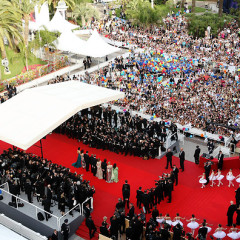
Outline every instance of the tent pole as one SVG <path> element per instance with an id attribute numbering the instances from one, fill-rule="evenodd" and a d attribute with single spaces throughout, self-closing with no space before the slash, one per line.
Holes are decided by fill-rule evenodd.
<path id="1" fill-rule="evenodd" d="M 41 154 L 42 160 L 43 158 L 43 151 L 42 142 L 42 138 L 40 141 Z"/>

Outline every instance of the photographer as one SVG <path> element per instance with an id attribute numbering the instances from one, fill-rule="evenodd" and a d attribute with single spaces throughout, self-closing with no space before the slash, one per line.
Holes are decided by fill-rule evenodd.
<path id="1" fill-rule="evenodd" d="M 184 232 L 182 227 L 179 222 L 177 225 L 173 227 L 173 240 L 181 240 L 182 238 L 183 235 L 184 237 Z"/>
<path id="2" fill-rule="evenodd" d="M 206 240 L 207 235 L 208 231 L 208 227 L 207 229 L 206 224 L 204 221 L 202 224 L 202 227 L 199 228 L 198 233 L 198 239 L 201 240 Z"/>

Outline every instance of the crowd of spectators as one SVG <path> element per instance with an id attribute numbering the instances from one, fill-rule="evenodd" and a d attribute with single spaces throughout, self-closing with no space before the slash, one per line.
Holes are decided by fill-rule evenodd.
<path id="1" fill-rule="evenodd" d="M 109 65 L 98 72 L 88 73 L 84 76 L 74 76 L 74 78 L 85 81 L 89 83 L 116 89 L 125 92 L 126 97 L 113 103 L 128 110 L 135 110 L 152 116 L 156 116 L 164 120 L 169 119 L 182 125 L 187 125 L 222 135 L 229 136 L 234 128 L 239 127 L 239 74 L 238 70 L 239 62 L 239 39 L 238 34 L 239 30 L 236 22 L 229 23 L 217 36 L 213 36 L 209 33 L 207 38 L 195 39 L 189 35 L 186 28 L 187 24 L 185 17 L 179 13 L 170 15 L 164 19 L 165 25 L 160 27 L 140 28 L 135 28 L 117 18 L 107 20 L 101 23 L 93 23 L 92 28 L 97 27 L 101 33 L 107 35 L 110 39 L 123 42 L 127 46 L 134 46 L 142 51 L 133 51 L 128 58 L 120 57 L 109 63 Z"/>
<path id="2" fill-rule="evenodd" d="M 10 193 L 16 196 L 19 196 L 25 193 L 30 204 L 33 203 L 33 196 L 44 206 L 46 220 L 48 220 L 51 216 L 46 212 L 51 213 L 51 209 L 53 202 L 57 202 L 60 211 L 63 216 L 66 212 L 65 208 L 71 209 L 79 203 L 83 203 L 88 198 L 93 196 L 95 192 L 95 188 L 89 184 L 89 181 L 83 180 L 82 176 L 75 173 L 71 173 L 70 169 L 53 163 L 49 160 L 37 156 L 33 154 L 29 154 L 19 149 L 16 148 L 12 149 L 4 150 L 0 157 L 0 176 L 1 184 L 8 181 Z M 12 205 L 15 206 L 16 202 L 16 197 L 12 196 Z M 69 215 L 73 215 L 72 211 Z"/>
<path id="3" fill-rule="evenodd" d="M 128 112 L 119 112 L 112 110 L 110 106 L 103 108 L 98 106 L 90 111 L 86 110 L 82 111 L 81 114 L 77 114 L 65 122 L 56 129 L 56 132 L 67 135 L 68 137 L 77 139 L 85 144 L 89 144 L 89 146 L 109 150 L 117 153 L 128 154 L 141 157 L 147 159 L 150 157 L 154 158 L 159 155 L 159 146 L 162 151 L 166 151 L 164 143 L 166 140 L 168 134 L 172 135 L 178 131 L 175 125 L 168 126 L 168 133 L 165 121 L 157 122 L 153 122 L 139 116 L 133 116 Z"/>

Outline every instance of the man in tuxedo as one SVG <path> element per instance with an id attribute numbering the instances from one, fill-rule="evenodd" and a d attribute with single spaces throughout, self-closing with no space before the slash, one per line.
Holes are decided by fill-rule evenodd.
<path id="1" fill-rule="evenodd" d="M 240 202 L 240 184 L 238 188 L 235 192 L 236 205 L 239 206 Z"/>
<path id="2" fill-rule="evenodd" d="M 223 161 L 224 155 L 223 156 L 222 151 L 219 151 L 218 158 L 218 169 L 222 170 L 223 165 Z"/>
<path id="3" fill-rule="evenodd" d="M 182 169 L 182 173 L 184 171 L 184 167 L 185 155 L 185 151 L 184 153 L 183 148 L 181 148 L 180 151 L 179 155 L 180 163 L 180 169 Z"/>
<path id="4" fill-rule="evenodd" d="M 142 202 L 142 198 L 143 192 L 142 191 L 142 187 L 138 187 L 140 188 L 137 190 L 137 196 L 136 194 L 137 202 L 137 206 L 140 210 Z"/>
<path id="5" fill-rule="evenodd" d="M 206 186 L 209 182 L 209 177 L 211 169 L 211 162 L 209 161 L 208 160 L 205 164 L 204 168 L 205 170 L 205 174 L 207 182 L 205 184 Z"/>
<path id="6" fill-rule="evenodd" d="M 48 198 L 51 202 L 52 196 L 52 191 L 51 186 L 52 185 L 48 184 L 47 189 L 47 200 Z"/>
<path id="7" fill-rule="evenodd" d="M 127 207 L 129 210 L 129 206 L 130 190 L 130 185 L 129 185 L 127 180 L 125 180 L 125 184 L 123 184 L 122 188 L 122 192 L 124 204 L 124 206 L 125 206 L 127 202 Z"/>
<path id="8" fill-rule="evenodd" d="M 208 227 L 207 229 L 206 224 L 204 221 L 202 224 L 202 227 L 199 228 L 198 233 L 198 238 L 202 240 L 206 240 L 207 235 L 208 231 Z"/>
<path id="9" fill-rule="evenodd" d="M 177 167 L 175 166 L 177 165 L 173 165 L 173 171 L 175 183 L 176 187 L 178 184 L 178 175 L 179 171 Z"/>
<path id="10" fill-rule="evenodd" d="M 90 239 L 94 237 L 95 233 L 97 230 L 97 229 L 90 215 L 86 220 L 86 226 L 88 227 L 89 231 L 89 233 Z"/>
<path id="11" fill-rule="evenodd" d="M 106 180 L 107 166 L 107 161 L 105 158 L 104 160 L 101 164 L 101 166 L 103 174 L 103 179 Z"/>
<path id="12" fill-rule="evenodd" d="M 170 167 L 173 168 L 172 165 L 172 158 L 173 154 L 171 150 L 172 149 L 168 149 L 167 154 L 166 152 L 167 164 L 166 169 L 168 169 L 168 166 L 170 162 Z"/>
<path id="13" fill-rule="evenodd" d="M 84 214 L 86 219 L 89 218 L 90 214 L 91 214 L 91 210 L 89 206 L 89 204 L 86 204 L 84 207 Z"/>
<path id="14" fill-rule="evenodd" d="M 228 227 L 232 226 L 233 222 L 233 217 L 234 213 L 237 209 L 237 207 L 232 200 L 231 202 L 230 200 L 230 205 L 227 212 L 228 222 L 227 226 L 230 226 Z"/>
<path id="15" fill-rule="evenodd" d="M 96 156 L 95 154 L 93 158 L 92 156 L 92 172 L 94 176 L 96 176 L 97 170 L 97 161 Z"/>
<path id="16" fill-rule="evenodd" d="M 68 240 L 68 237 L 70 232 L 70 228 L 68 224 L 68 219 L 65 219 L 64 222 L 61 227 L 61 232 L 63 236 L 63 240 Z"/>
<path id="17" fill-rule="evenodd" d="M 88 172 L 89 171 L 90 159 L 89 154 L 88 156 L 88 151 L 86 151 L 85 155 L 84 153 L 84 158 L 86 165 L 86 171 Z"/>
<path id="18" fill-rule="evenodd" d="M 128 215 L 128 219 L 131 220 L 132 220 L 133 216 L 134 218 L 135 210 L 134 206 L 131 202 L 130 205 L 130 207 Z"/>
<path id="19" fill-rule="evenodd" d="M 51 201 L 50 199 L 47 199 L 45 195 L 44 195 L 43 199 L 42 204 L 44 206 L 46 221 L 48 221 L 48 219 L 52 216 L 47 213 L 50 213 Z"/>
<path id="20" fill-rule="evenodd" d="M 196 145 L 195 153 L 194 154 L 195 164 L 199 164 L 199 158 L 201 150 L 198 145 L 197 147 Z"/>

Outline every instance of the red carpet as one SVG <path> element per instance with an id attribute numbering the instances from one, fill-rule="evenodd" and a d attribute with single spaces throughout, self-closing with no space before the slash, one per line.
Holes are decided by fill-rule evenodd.
<path id="1" fill-rule="evenodd" d="M 131 186 L 131 194 L 130 201 L 136 205 L 136 191 L 138 187 L 149 188 L 154 186 L 154 180 L 159 179 L 157 177 L 168 170 L 165 170 L 166 158 L 160 160 L 156 159 L 151 159 L 147 161 L 137 157 L 119 155 L 108 151 L 104 151 L 92 148 L 80 143 L 75 140 L 69 139 L 65 136 L 56 134 L 51 134 L 43 142 L 44 151 L 44 156 L 56 163 L 69 167 L 72 171 L 84 174 L 84 179 L 91 180 L 90 184 L 95 186 L 96 190 L 94 197 L 94 206 L 93 219 L 98 226 L 101 224 L 103 216 L 111 217 L 114 211 L 118 198 L 122 196 L 121 191 L 122 185 L 127 178 Z M 226 214 L 230 200 L 235 200 L 235 189 L 238 187 L 235 181 L 235 187 L 228 188 L 228 183 L 225 178 L 223 180 L 224 186 L 219 188 L 215 187 L 212 188 L 208 185 L 205 189 L 201 189 L 198 180 L 198 176 L 202 174 L 203 169 L 191 162 L 185 161 L 185 173 L 179 172 L 179 185 L 175 187 L 172 196 L 172 203 L 167 203 L 165 199 L 158 207 L 160 213 L 164 214 L 169 213 L 171 217 L 175 216 L 177 212 L 183 217 L 190 219 L 193 213 L 199 220 L 200 224 L 205 217 L 208 223 L 213 224 L 213 229 L 209 235 L 211 235 L 220 222 L 224 227 L 227 222 Z M 112 163 L 116 162 L 119 169 L 119 183 L 107 183 L 103 180 L 99 180 L 90 173 L 82 169 L 75 169 L 70 165 L 77 160 L 77 146 L 85 150 L 88 150 L 90 154 L 94 154 L 102 160 L 105 158 Z M 40 149 L 36 147 L 32 147 L 27 151 L 33 153 L 40 155 Z M 0 141 L 0 148 L 1 150 L 12 146 Z M 174 157 L 173 161 L 179 168 L 179 159 Z M 240 173 L 238 169 L 234 169 L 233 172 L 235 176 Z M 223 174 L 226 175 L 227 171 L 223 171 Z M 186 231 L 191 230 L 185 227 Z M 185 221 L 183 221 L 185 226 Z"/>

